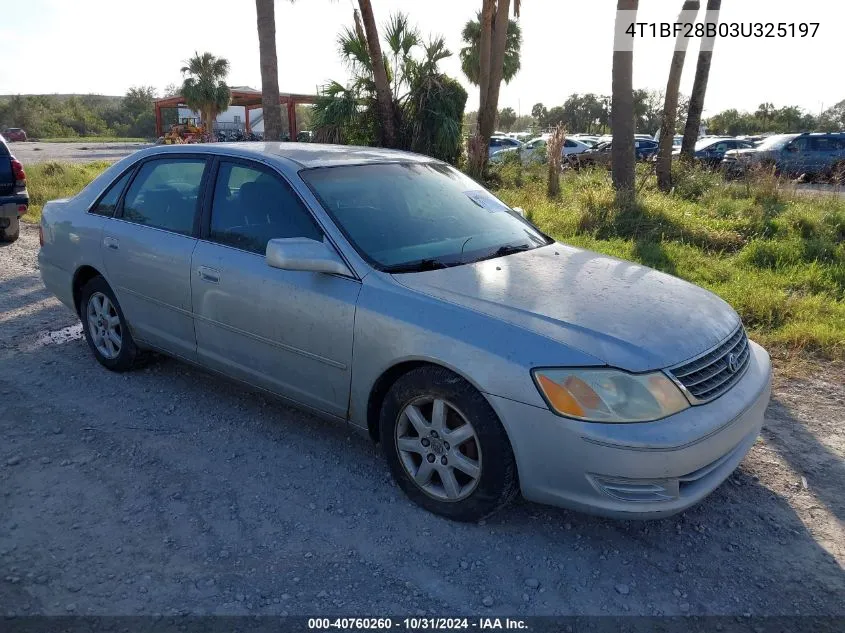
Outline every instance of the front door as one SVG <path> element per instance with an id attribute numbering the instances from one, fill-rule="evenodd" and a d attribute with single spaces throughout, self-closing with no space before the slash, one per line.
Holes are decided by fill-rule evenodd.
<path id="1" fill-rule="evenodd" d="M 101 247 L 108 280 L 117 296 L 134 336 L 141 341 L 190 360 L 196 357 L 196 347 L 191 309 L 191 256 L 197 241 L 199 198 L 207 162 L 204 157 L 168 157 L 149 160 L 141 165 L 132 181 L 116 214 L 104 227 Z"/>
<path id="2" fill-rule="evenodd" d="M 217 170 L 208 223 L 193 255 L 193 303 L 199 360 L 204 364 L 307 405 L 343 418 L 347 416 L 355 307 L 361 285 L 358 280 L 337 275 L 283 270 L 268 267 L 264 256 L 267 242 L 274 238 L 305 237 L 318 240 L 325 239 L 314 218 L 292 188 L 275 171 L 254 162 L 222 159 Z"/>

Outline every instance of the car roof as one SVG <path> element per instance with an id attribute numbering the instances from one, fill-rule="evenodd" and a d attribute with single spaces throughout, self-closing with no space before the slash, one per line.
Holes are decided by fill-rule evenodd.
<path id="1" fill-rule="evenodd" d="M 283 158 L 303 168 L 310 168 L 332 166 L 370 164 L 392 162 L 414 162 L 419 163 L 435 161 L 433 158 L 408 152 L 381 148 L 292 142 L 240 142 L 236 143 L 220 143 L 160 145 L 143 151 L 148 155 L 193 152 L 246 157 Z"/>

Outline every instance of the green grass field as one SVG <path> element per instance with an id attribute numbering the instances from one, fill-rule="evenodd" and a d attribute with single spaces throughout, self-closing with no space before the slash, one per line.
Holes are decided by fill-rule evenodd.
<path id="1" fill-rule="evenodd" d="M 845 361 L 845 201 L 831 196 L 811 197 L 784 192 L 773 179 L 759 178 L 752 182 L 724 183 L 718 175 L 695 170 L 678 173 L 675 191 L 669 195 L 657 191 L 653 176 L 641 172 L 637 207 L 624 211 L 616 210 L 608 173 L 598 170 L 564 174 L 560 199 L 552 202 L 546 198 L 544 169 L 505 164 L 494 175 L 496 193 L 509 205 L 523 207 L 537 227 L 561 241 L 644 264 L 702 285 L 724 298 L 738 311 L 752 336 L 781 356 Z M 32 204 L 25 220 L 38 221 L 44 201 L 74 194 L 107 167 L 108 163 L 73 164 L 45 163 L 27 167 Z"/>
<path id="2" fill-rule="evenodd" d="M 46 162 L 26 165 L 27 185 L 30 196 L 30 204 L 28 213 L 23 217 L 23 221 L 39 222 L 44 203 L 50 200 L 73 196 L 113 163 L 107 162 L 74 163 Z"/>

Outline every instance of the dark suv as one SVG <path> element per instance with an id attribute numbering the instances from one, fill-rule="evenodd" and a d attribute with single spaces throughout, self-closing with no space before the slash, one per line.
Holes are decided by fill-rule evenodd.
<path id="1" fill-rule="evenodd" d="M 0 135 L 0 242 L 13 242 L 19 237 L 20 218 L 28 210 L 29 198 L 26 186 L 26 176 L 22 164 L 12 155 L 4 138 Z"/>
<path id="2" fill-rule="evenodd" d="M 727 152 L 722 162 L 722 166 L 728 174 L 740 174 L 753 167 L 774 168 L 777 173 L 789 176 L 801 176 L 842 179 L 845 169 L 845 132 L 831 133 L 782 134 L 769 137 L 753 148 L 736 150 Z"/>

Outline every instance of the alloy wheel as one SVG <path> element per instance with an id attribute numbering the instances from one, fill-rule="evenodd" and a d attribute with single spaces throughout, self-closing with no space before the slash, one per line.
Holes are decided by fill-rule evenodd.
<path id="1" fill-rule="evenodd" d="M 115 359 L 120 353 L 122 345 L 122 329 L 120 318 L 114 305 L 106 294 L 95 292 L 89 298 L 87 308 L 88 327 L 91 338 L 98 352 L 107 359 Z"/>
<path id="2" fill-rule="evenodd" d="M 481 476 L 482 460 L 480 443 L 473 426 L 457 408 L 446 400 L 432 397 L 417 398 L 403 408 L 396 425 L 395 440 L 400 460 L 406 472 L 421 490 L 437 500 L 452 502 L 460 501 L 470 496 L 477 486 Z"/>

